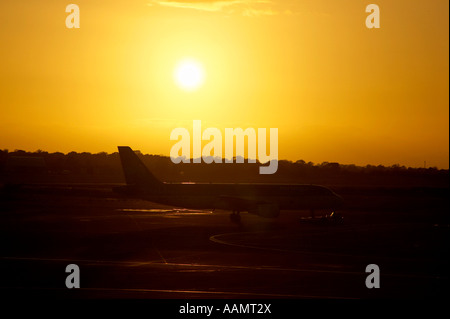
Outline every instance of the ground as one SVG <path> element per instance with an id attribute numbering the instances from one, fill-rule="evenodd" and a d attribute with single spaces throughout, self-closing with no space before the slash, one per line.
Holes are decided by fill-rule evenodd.
<path id="1" fill-rule="evenodd" d="M 283 298 L 358 299 L 362 298 L 401 299 L 448 299 L 449 239 L 448 189 L 335 189 L 347 202 L 341 212 L 345 221 L 338 225 L 305 219 L 310 212 L 283 211 L 280 217 L 272 220 L 244 213 L 240 224 L 231 223 L 227 211 L 191 211 L 161 205 L 142 200 L 120 197 L 106 187 L 90 186 L 27 187 L 2 191 L 0 199 L 0 268 L 3 275 L 0 284 L 2 294 L 10 296 L 44 296 L 63 299 L 82 298 L 184 298 Z M 64 283 L 68 274 L 64 270 L 71 263 L 80 267 L 80 289 L 68 289 Z M 366 284 L 366 267 L 374 263 L 380 268 L 380 288 L 367 289 Z"/>

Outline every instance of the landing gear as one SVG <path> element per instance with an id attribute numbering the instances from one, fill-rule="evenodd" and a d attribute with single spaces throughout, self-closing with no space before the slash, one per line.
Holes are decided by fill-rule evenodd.
<path id="1" fill-rule="evenodd" d="M 231 215 L 230 213 L 230 218 L 231 222 L 238 224 L 240 224 L 241 220 L 240 212 L 238 211 L 234 211 L 234 209 Z"/>
<path id="2" fill-rule="evenodd" d="M 343 224 L 344 220 L 343 222 L 344 217 L 340 213 L 333 211 L 331 211 L 331 213 L 324 215 L 316 215 L 315 213 L 315 209 L 310 209 L 310 217 L 303 217 L 299 220 L 302 222 L 308 222 L 318 224 L 334 225 L 338 225 Z"/>
<path id="3" fill-rule="evenodd" d="M 343 224 L 343 218 L 342 214 L 338 213 L 333 211 L 330 215 L 327 215 L 323 217 L 322 216 L 323 222 L 335 225 L 342 224 Z"/>

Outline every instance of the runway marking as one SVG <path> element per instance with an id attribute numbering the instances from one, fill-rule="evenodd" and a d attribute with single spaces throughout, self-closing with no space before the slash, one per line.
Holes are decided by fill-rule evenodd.
<path id="1" fill-rule="evenodd" d="M 219 234 L 211 236 L 209 240 L 216 243 L 224 245 L 250 249 L 263 250 L 279 252 L 288 253 L 308 254 L 313 255 L 318 255 L 338 257 L 348 257 L 355 258 L 370 257 L 370 255 L 360 255 L 339 253 L 319 252 L 315 252 L 303 250 L 293 250 L 258 246 L 250 245 L 235 243 L 223 240 L 217 238 L 232 235 L 247 234 L 260 234 L 258 233 L 268 234 L 268 231 L 260 231 L 256 232 L 239 232 Z M 408 261 L 426 261 L 426 258 L 404 258 L 385 256 L 376 256 L 376 258 L 381 259 L 395 260 Z M 319 234 L 307 234 L 308 237 L 317 235 Z M 324 232 L 324 235 L 330 233 Z"/>
<path id="2" fill-rule="evenodd" d="M 153 248 L 161 258 L 162 261 L 166 264 L 168 264 L 166 259 L 165 259 L 161 253 L 153 244 L 152 242 L 152 246 Z"/>
<path id="3" fill-rule="evenodd" d="M 185 209 L 181 208 L 177 209 L 178 208 L 168 209 L 128 209 L 116 209 L 116 211 L 128 213 L 128 212 L 141 213 L 149 213 L 149 215 L 144 215 L 147 217 L 164 217 L 168 218 L 172 217 L 172 218 L 180 216 L 201 215 L 211 215 L 213 211 L 209 210 L 201 210 Z"/>
<path id="4" fill-rule="evenodd" d="M 134 217 L 126 212 L 126 214 L 134 223 L 135 224 L 138 231 L 142 232 L 143 230 L 143 229 L 140 224 L 136 221 Z M 153 243 L 152 241 L 152 247 L 161 258 L 162 261 L 166 264 L 168 263 L 161 253 Z"/>
<path id="5" fill-rule="evenodd" d="M 228 236 L 230 235 L 247 234 L 268 233 L 264 231 L 259 232 L 244 232 L 228 233 L 215 235 L 210 237 L 209 240 L 216 243 L 225 245 L 251 249 L 264 250 L 280 252 L 308 254 L 319 255 L 340 256 L 345 257 L 355 257 L 354 255 L 348 254 L 327 253 L 319 252 L 315 252 L 295 250 L 281 249 L 277 248 L 263 247 L 234 243 L 218 239 L 218 237 Z"/>
<path id="6" fill-rule="evenodd" d="M 121 261 L 99 260 L 91 260 L 83 259 L 61 258 L 48 258 L 26 257 L 0 257 L 0 259 L 4 260 L 8 260 L 31 261 L 38 261 L 61 262 L 67 262 L 72 263 L 76 262 L 90 264 L 108 264 L 127 265 L 131 266 L 136 264 L 138 262 L 130 261 Z"/>
<path id="7" fill-rule="evenodd" d="M 350 297 L 334 296 L 312 295 L 283 294 L 277 294 L 250 292 L 217 291 L 199 290 L 178 290 L 156 289 L 134 288 L 85 288 L 83 287 L 76 290 L 83 291 L 89 291 L 93 292 L 98 291 L 132 292 L 145 293 L 154 293 L 187 294 L 210 295 L 226 295 L 254 297 L 296 298 L 313 299 L 344 299 L 355 300 L 361 298 Z M 0 287 L 0 289 L 11 291 L 12 290 L 54 290 L 67 292 L 68 290 L 63 288 L 45 287 Z"/>
<path id="8" fill-rule="evenodd" d="M 0 257 L 0 260 L 39 261 L 57 262 L 84 263 L 94 265 L 114 265 L 130 267 L 145 266 L 168 267 L 166 266 L 177 267 L 210 268 L 225 269 L 248 270 L 271 271 L 297 272 L 312 273 L 327 273 L 334 274 L 353 275 L 364 276 L 367 274 L 363 271 L 349 271 L 333 270 L 297 268 L 286 268 L 270 266 L 254 266 L 232 265 L 197 264 L 191 263 L 176 263 L 170 262 L 162 263 L 160 260 L 147 262 L 148 261 L 122 261 L 100 260 L 96 260 L 57 258 L 46 258 L 24 257 Z M 416 274 L 396 274 L 384 273 L 383 276 L 393 277 L 416 278 L 433 279 L 440 280 L 449 278 L 442 276 L 431 276 Z"/>

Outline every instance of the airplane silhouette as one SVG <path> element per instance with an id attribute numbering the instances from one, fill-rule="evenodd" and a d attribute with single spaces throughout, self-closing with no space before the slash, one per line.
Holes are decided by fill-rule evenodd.
<path id="1" fill-rule="evenodd" d="M 316 185 L 288 184 L 260 184 L 256 183 L 242 184 L 220 183 L 163 183 L 154 176 L 131 148 L 127 146 L 118 146 L 120 158 L 127 186 L 116 188 L 114 190 L 123 194 L 148 200 L 153 202 L 192 209 L 220 209 L 233 211 L 230 217 L 233 222 L 240 222 L 240 213 L 245 211 L 262 217 L 271 218 L 279 217 L 280 210 L 310 210 L 313 219 L 315 210 L 329 210 L 333 212 L 329 217 L 336 219 L 341 219 L 340 214 L 335 214 L 334 210 L 343 206 L 343 199 L 327 187 Z"/>

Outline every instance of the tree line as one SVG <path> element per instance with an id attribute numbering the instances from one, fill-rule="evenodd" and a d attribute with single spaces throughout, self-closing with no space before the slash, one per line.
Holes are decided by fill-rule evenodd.
<path id="1" fill-rule="evenodd" d="M 316 163 L 300 160 L 296 161 L 282 160 L 278 161 L 278 171 L 272 175 L 259 175 L 259 169 L 260 163 L 225 164 L 187 163 L 174 164 L 167 156 L 144 154 L 139 154 L 142 160 L 155 176 L 166 182 L 179 182 L 183 181 L 202 182 L 255 182 L 298 183 L 336 185 L 411 185 L 448 187 L 449 171 L 435 167 L 423 168 L 415 168 L 398 165 L 387 166 L 379 165 L 369 165 L 363 166 L 343 164 L 331 162 Z M 86 152 L 79 153 L 71 152 L 66 154 L 59 152 L 50 153 L 40 150 L 35 152 L 0 150 L 0 178 L 6 176 L 11 173 L 11 163 L 18 158 L 41 158 L 46 165 L 41 170 L 41 178 L 45 179 L 66 181 L 77 180 L 97 182 L 115 182 L 119 183 L 124 181 L 119 155 L 117 152 L 109 154 L 105 152 L 93 154 Z M 31 174 L 29 170 L 25 170 L 27 174 Z M 19 167 L 19 171 L 23 168 Z"/>

